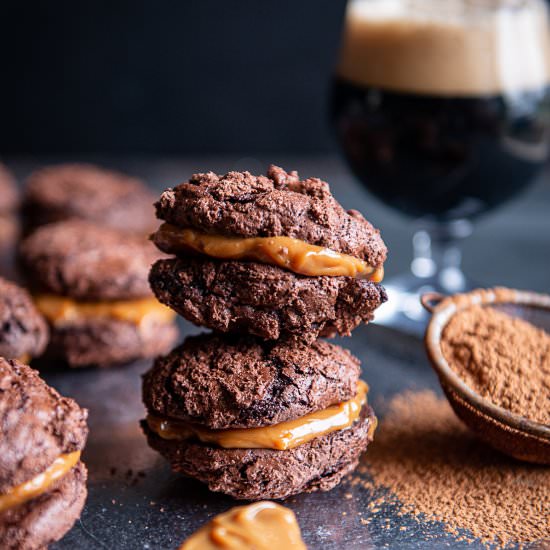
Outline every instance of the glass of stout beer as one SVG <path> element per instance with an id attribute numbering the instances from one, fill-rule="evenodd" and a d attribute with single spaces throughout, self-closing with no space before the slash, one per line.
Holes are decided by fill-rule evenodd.
<path id="1" fill-rule="evenodd" d="M 419 230 L 413 238 L 414 256 L 410 273 L 386 281 L 391 300 L 382 317 L 396 307 L 387 323 L 422 331 L 424 321 L 417 294 L 429 290 L 452 293 L 468 289 L 469 283 L 460 268 L 460 252 L 456 242 L 471 233 L 471 220 L 515 196 L 533 180 L 547 161 L 549 122 L 550 35 L 546 6 L 542 0 L 349 0 L 340 56 L 332 88 L 331 117 L 339 142 L 354 173 L 371 192 L 385 203 L 419 221 Z"/>

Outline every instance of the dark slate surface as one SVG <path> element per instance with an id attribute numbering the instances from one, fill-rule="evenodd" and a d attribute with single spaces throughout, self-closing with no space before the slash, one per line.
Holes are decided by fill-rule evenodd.
<path id="1" fill-rule="evenodd" d="M 140 375 L 150 366 L 147 362 L 110 370 L 61 371 L 44 373 L 46 379 L 63 393 L 74 397 L 90 411 L 90 439 L 83 457 L 90 471 L 89 497 L 81 519 L 72 530 L 54 549 L 172 549 L 208 519 L 235 504 L 230 498 L 210 493 L 200 484 L 173 474 L 161 458 L 147 447 L 138 425 L 143 413 L 140 397 Z M 530 193 L 479 224 L 478 230 L 465 246 L 465 267 L 471 276 L 486 285 L 501 284 L 544 291 L 550 286 L 550 184 L 542 180 Z M 368 518 L 368 504 L 374 495 L 362 488 L 345 484 L 328 493 L 298 496 L 286 502 L 297 514 L 306 541 L 310 549 L 409 548 L 476 548 L 482 545 L 458 542 L 435 523 L 422 523 L 407 517 L 399 517 L 390 505 L 377 518 L 389 518 L 389 528 L 379 519 L 365 526 L 359 518 Z M 437 380 L 426 359 L 421 341 L 375 325 L 358 329 L 352 338 L 343 341 L 363 362 L 364 376 L 371 386 L 371 401 L 380 413 L 387 398 L 406 388 L 438 388 Z M 288 167 L 302 169 L 304 175 L 318 175 L 329 179 L 336 194 L 346 206 L 360 209 L 381 229 L 391 252 L 387 276 L 406 268 L 410 260 L 409 243 L 412 226 L 372 200 L 355 184 L 339 162 L 331 159 L 272 159 Z M 172 160 L 112 161 L 106 163 L 144 176 L 157 188 L 168 186 L 186 178 L 193 171 L 209 169 L 222 171 L 243 166 L 256 171 L 265 168 L 265 159 L 217 160 L 183 161 Z M 20 177 L 26 175 L 37 162 L 21 159 L 11 163 Z M 201 331 L 187 323 L 181 323 L 182 336 Z M 345 493 L 352 493 L 353 499 L 344 498 Z"/>

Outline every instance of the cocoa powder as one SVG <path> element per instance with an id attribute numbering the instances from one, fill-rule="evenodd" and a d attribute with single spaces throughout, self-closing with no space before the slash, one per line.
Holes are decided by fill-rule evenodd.
<path id="1" fill-rule="evenodd" d="M 353 479 L 352 486 L 360 482 L 369 489 L 388 488 L 393 496 L 399 514 L 417 516 L 423 520 L 441 521 L 447 531 L 461 539 L 481 541 L 487 545 L 503 547 L 513 544 L 524 545 L 538 540 L 544 548 L 550 540 L 550 469 L 518 462 L 499 453 L 477 439 L 456 417 L 447 401 L 430 391 L 399 395 L 392 400 L 376 434 L 375 440 L 363 459 L 360 472 L 368 474 L 369 480 L 365 482 L 363 476 Z M 368 510 L 371 515 L 384 512 L 376 503 Z M 386 495 L 379 498 L 380 502 L 386 503 L 393 498 Z"/>
<path id="2" fill-rule="evenodd" d="M 493 403 L 514 413 L 545 424 L 550 424 L 550 335 L 526 321 L 514 317 L 490 307 L 473 306 L 459 312 L 453 316 L 443 332 L 441 344 L 443 353 L 451 367 L 473 390 Z"/>

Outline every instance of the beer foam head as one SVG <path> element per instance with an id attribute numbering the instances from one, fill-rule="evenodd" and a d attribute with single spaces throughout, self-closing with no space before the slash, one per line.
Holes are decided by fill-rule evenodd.
<path id="1" fill-rule="evenodd" d="M 546 8 L 542 0 L 349 0 L 338 72 L 341 77 L 357 84 L 405 92 L 460 96 L 489 95 L 538 89 L 548 84 L 550 72 L 550 36 Z"/>

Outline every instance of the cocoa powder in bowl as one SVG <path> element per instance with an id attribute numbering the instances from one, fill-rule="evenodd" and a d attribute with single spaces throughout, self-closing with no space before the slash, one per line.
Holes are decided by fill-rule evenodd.
<path id="1" fill-rule="evenodd" d="M 389 488 L 390 494 L 384 494 L 375 501 L 365 524 L 383 515 L 386 503 L 395 506 L 400 515 L 417 517 L 423 521 L 442 521 L 444 529 L 458 538 L 470 541 L 480 540 L 489 547 L 505 547 L 538 542 L 537 548 L 545 548 L 550 538 L 550 468 L 518 462 L 497 452 L 479 440 L 455 415 L 447 401 L 430 391 L 398 395 L 391 401 L 376 433 L 375 440 L 364 457 L 359 471 L 369 475 L 367 482 L 362 475 L 351 480 L 353 485 L 360 484 L 370 489 Z"/>
<path id="2" fill-rule="evenodd" d="M 466 384 L 482 397 L 511 412 L 542 424 L 550 424 L 550 335 L 525 320 L 513 317 L 492 307 L 472 306 L 455 313 L 452 317 L 442 333 L 441 344 L 442 351 L 449 365 Z"/>

